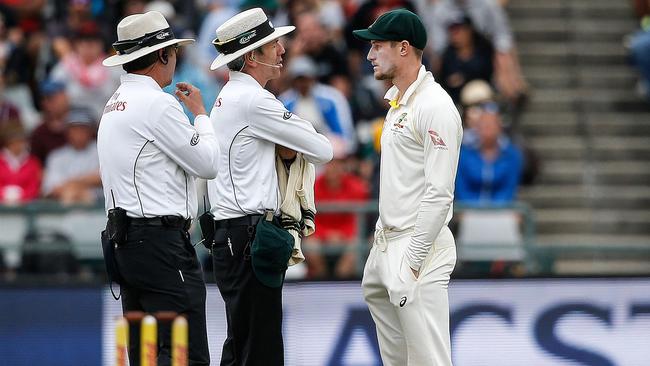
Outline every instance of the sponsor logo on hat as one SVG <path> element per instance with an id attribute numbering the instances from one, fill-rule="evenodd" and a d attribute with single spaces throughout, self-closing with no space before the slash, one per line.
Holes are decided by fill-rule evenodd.
<path id="1" fill-rule="evenodd" d="M 162 40 L 163 39 L 164 39 L 170 35 L 170 33 L 168 32 L 164 32 L 162 33 L 158 33 L 160 34 L 156 35 L 156 39 Z"/>
<path id="2" fill-rule="evenodd" d="M 252 30 L 252 31 L 244 33 L 241 37 L 239 41 L 239 43 L 243 45 L 244 44 L 248 43 L 252 38 L 256 36 L 256 30 Z"/>

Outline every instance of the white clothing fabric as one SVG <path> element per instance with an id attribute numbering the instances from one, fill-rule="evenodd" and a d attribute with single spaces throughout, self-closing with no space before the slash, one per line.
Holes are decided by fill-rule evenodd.
<path id="1" fill-rule="evenodd" d="M 280 214 L 280 203 L 277 172 L 275 164 L 276 154 L 276 144 L 301 153 L 307 161 L 318 164 L 328 162 L 332 157 L 332 147 L 326 137 L 317 133 L 311 123 L 288 111 L 274 95 L 262 87 L 256 80 L 246 73 L 231 71 L 229 80 L 219 94 L 210 115 L 215 130 L 219 132 L 216 140 L 222 152 L 218 165 L 218 173 L 216 179 L 208 181 L 208 193 L 212 213 L 216 220 L 235 218 L 251 214 L 262 214 L 269 210 L 275 211 L 276 216 Z"/>
<path id="2" fill-rule="evenodd" d="M 393 105 L 388 112 L 383 128 L 381 139 L 381 158 L 378 230 L 401 231 L 412 229 L 411 243 L 406 251 L 406 259 L 411 268 L 418 270 L 433 246 L 443 248 L 455 245 L 453 236 L 447 226 L 452 216 L 453 210 L 452 206 L 455 180 L 462 135 L 461 119 L 453 102 L 449 96 L 434 79 L 430 72 L 421 66 L 417 79 L 411 84 L 397 102 L 398 90 L 395 86 L 388 90 L 385 97 Z"/>
<path id="3" fill-rule="evenodd" d="M 92 140 L 85 149 L 77 150 L 70 146 L 66 145 L 53 151 L 47 159 L 42 190 L 44 195 L 50 194 L 55 188 L 71 179 L 99 172 L 98 148 L 96 143 Z"/>
<path id="4" fill-rule="evenodd" d="M 175 215 L 191 219 L 197 214 L 197 200 L 195 182 L 195 177 L 208 179 L 215 178 L 219 151 L 209 117 L 205 115 L 196 116 L 193 126 L 175 97 L 164 92 L 151 77 L 134 74 L 126 74 L 121 77 L 121 84 L 105 106 L 98 133 L 98 149 L 106 211 L 116 206 L 124 208 L 130 217 L 151 217 L 167 215 Z"/>
<path id="5" fill-rule="evenodd" d="M 376 233 L 376 239 L 365 266 L 362 284 L 364 297 L 376 326 L 382 361 L 385 366 L 452 366 L 449 323 L 448 283 L 456 261 L 456 248 L 452 246 L 432 250 L 426 258 L 417 279 L 413 275 L 405 258 L 405 253 L 410 242 L 411 230 L 396 233 Z"/>
<path id="6" fill-rule="evenodd" d="M 276 157 L 276 167 L 278 175 L 281 200 L 281 206 L 280 206 L 282 226 L 287 229 L 294 239 L 294 249 L 288 263 L 290 266 L 303 262 L 305 259 L 301 249 L 301 241 L 302 237 L 312 235 L 315 231 L 315 217 L 316 211 L 314 199 L 315 168 L 313 164 L 305 160 L 301 154 L 297 154 L 288 171 L 280 157 Z"/>

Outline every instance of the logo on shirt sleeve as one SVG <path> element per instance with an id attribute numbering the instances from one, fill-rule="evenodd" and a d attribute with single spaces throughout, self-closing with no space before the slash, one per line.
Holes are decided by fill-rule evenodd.
<path id="1" fill-rule="evenodd" d="M 428 130 L 428 133 L 430 137 L 432 142 L 436 148 L 442 148 L 446 149 L 447 147 L 444 141 L 436 131 L 432 130 Z"/>
<path id="2" fill-rule="evenodd" d="M 197 145 L 199 142 L 200 136 L 198 132 L 195 132 L 190 141 L 190 145 L 193 146 Z"/>
<path id="3" fill-rule="evenodd" d="M 292 112 L 286 111 L 283 115 L 283 119 L 286 120 L 290 119 L 292 116 Z"/>

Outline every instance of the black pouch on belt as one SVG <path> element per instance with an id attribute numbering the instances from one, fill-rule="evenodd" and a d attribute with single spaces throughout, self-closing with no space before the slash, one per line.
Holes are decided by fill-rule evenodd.
<path id="1" fill-rule="evenodd" d="M 211 251 L 214 243 L 215 233 L 215 224 L 214 215 L 209 211 L 207 211 L 201 215 L 200 215 L 198 219 L 202 235 L 202 243 L 207 249 Z"/>
<path id="2" fill-rule="evenodd" d="M 127 211 L 120 207 L 116 207 L 109 210 L 108 213 L 108 221 L 106 229 L 108 238 L 118 246 L 126 242 L 127 234 L 129 223 L 129 219 L 126 212 Z"/>

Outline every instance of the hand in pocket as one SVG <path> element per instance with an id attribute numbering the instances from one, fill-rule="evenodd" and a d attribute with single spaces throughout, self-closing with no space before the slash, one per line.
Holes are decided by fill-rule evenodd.
<path id="1" fill-rule="evenodd" d="M 390 302 L 396 306 L 402 308 L 411 303 L 415 300 L 417 281 L 410 267 L 406 261 L 405 256 L 403 255 L 397 267 L 397 275 L 390 288 L 388 289 Z"/>

